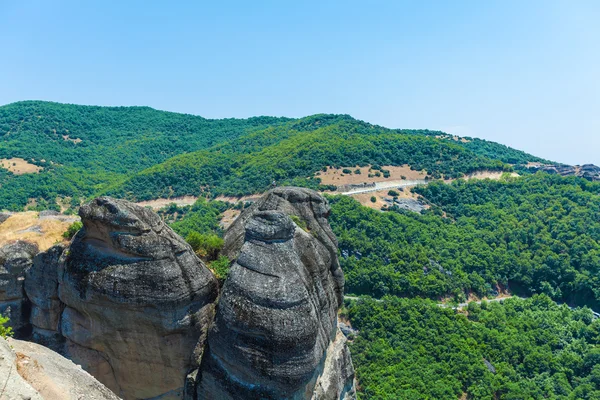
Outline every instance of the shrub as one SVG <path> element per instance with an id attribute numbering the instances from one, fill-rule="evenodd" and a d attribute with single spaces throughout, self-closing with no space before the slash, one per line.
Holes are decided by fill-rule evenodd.
<path id="1" fill-rule="evenodd" d="M 294 215 L 291 215 L 290 217 L 295 224 L 305 231 L 308 232 L 308 228 L 306 222 L 298 216 Z"/>
<path id="2" fill-rule="evenodd" d="M 208 266 L 213 272 L 218 280 L 222 283 L 224 282 L 228 275 L 231 262 L 228 257 L 224 256 L 220 256 Z"/>
<path id="3" fill-rule="evenodd" d="M 376 203 L 377 200 L 375 196 L 371 196 L 370 201 L 374 203 Z"/>
<path id="4" fill-rule="evenodd" d="M 214 234 L 204 234 L 194 231 L 187 234 L 186 241 L 199 256 L 204 257 L 209 260 L 216 260 L 219 255 L 219 253 L 223 247 L 224 243 L 223 239 Z"/>
<path id="5" fill-rule="evenodd" d="M 349 169 L 344 169 L 343 168 L 342 173 L 347 174 L 352 174 L 352 171 Z"/>
<path id="6" fill-rule="evenodd" d="M 356 169 L 354 172 L 354 174 L 361 174 L 361 170 L 360 169 Z"/>
<path id="7" fill-rule="evenodd" d="M 9 319 L 10 318 L 4 317 L 0 314 L 0 337 L 1 337 L 5 338 L 13 335 L 13 332 L 11 327 L 4 326 L 8 323 Z"/>
<path id="8" fill-rule="evenodd" d="M 67 228 L 67 231 L 63 233 L 63 237 L 68 240 L 71 240 L 73 237 L 83 226 L 82 222 L 78 221 L 77 221 L 73 223 Z"/>
<path id="9" fill-rule="evenodd" d="M 389 196 L 395 197 L 399 196 L 399 193 L 395 190 L 389 190 L 388 193 Z"/>

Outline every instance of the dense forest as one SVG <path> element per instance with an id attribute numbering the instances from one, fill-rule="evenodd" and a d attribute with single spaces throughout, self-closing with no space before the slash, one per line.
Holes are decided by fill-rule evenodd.
<path id="1" fill-rule="evenodd" d="M 73 206 L 78 206 L 81 198 L 88 198 L 110 184 L 123 180 L 136 172 L 162 162 L 176 155 L 205 148 L 269 126 L 276 126 L 290 120 L 285 118 L 257 117 L 246 119 L 233 119 L 211 120 L 196 116 L 155 110 L 148 107 L 106 107 L 73 105 L 36 101 L 25 101 L 0 107 L 0 158 L 5 159 L 16 157 L 43 168 L 40 173 L 15 175 L 0 168 L 0 209 L 20 210 L 33 199 L 37 202 L 39 209 L 57 208 L 56 197 L 73 199 Z"/>
<path id="2" fill-rule="evenodd" d="M 525 295 L 544 293 L 556 300 L 576 305 L 587 305 L 600 311 L 600 184 L 573 177 L 563 178 L 555 175 L 538 174 L 517 178 L 508 178 L 498 181 L 459 180 L 449 184 L 435 182 L 416 188 L 433 206 L 422 214 L 398 210 L 383 213 L 363 207 L 349 197 L 331 197 L 332 209 L 331 224 L 339 240 L 347 290 L 352 293 L 373 295 L 379 297 L 389 294 L 400 296 L 420 296 L 435 299 L 451 296 L 458 301 L 464 301 L 471 292 L 479 296 L 489 296 L 506 289 Z"/>
<path id="3" fill-rule="evenodd" d="M 500 160 L 482 156 L 454 142 L 423 135 L 414 134 L 409 131 L 394 131 L 358 121 L 345 116 L 314 116 L 257 132 L 206 150 L 175 157 L 164 163 L 141 172 L 125 182 L 107 190 L 108 194 L 140 200 L 151 198 L 201 194 L 240 196 L 265 191 L 274 180 L 281 185 L 293 185 L 320 188 L 320 180 L 311 178 L 316 172 L 328 166 L 402 165 L 407 164 L 416 170 L 426 170 L 432 178 L 457 178 L 469 173 L 482 170 L 512 170 L 511 166 Z M 530 155 L 529 160 L 537 159 Z"/>
<path id="4" fill-rule="evenodd" d="M 384 212 L 366 208 L 348 196 L 330 196 L 331 211 L 330 222 L 340 243 L 340 260 L 346 276 L 346 291 L 353 295 L 366 295 L 358 300 L 347 300 L 345 314 L 356 331 L 351 346 L 363 399 L 438 399 L 467 397 L 473 399 L 599 399 L 600 392 L 600 320 L 595 319 L 590 309 L 573 309 L 558 305 L 555 301 L 598 308 L 598 244 L 600 240 L 600 184 L 573 177 L 567 178 L 540 173 L 519 178 L 504 177 L 500 180 L 434 182 L 416 189 L 432 206 L 421 214 L 395 209 Z M 166 208 L 165 216 L 180 233 L 187 234 L 192 230 L 222 233 L 218 225 L 220 214 L 227 206 L 220 202 L 201 199 L 195 206 Z M 532 298 L 524 300 L 513 298 L 502 303 L 472 304 L 463 312 L 438 306 L 441 299 L 465 301 L 468 295 L 495 297 L 499 288 Z"/>
<path id="5" fill-rule="evenodd" d="M 600 399 L 600 319 L 594 319 L 589 309 L 571 310 L 567 307 L 558 305 L 545 295 L 538 295 L 526 300 L 512 298 L 500 303 L 471 303 L 466 313 L 459 313 L 449 308 L 443 308 L 428 300 L 385 297 L 382 302 L 366 298 L 347 302 L 349 317 L 358 333 L 350 348 L 360 384 L 359 399 L 383 400 L 392 399 L 454 399 L 463 398 L 487 400 L 501 399 L 512 400 L 537 399 Z"/>
<path id="6" fill-rule="evenodd" d="M 426 169 L 432 178 L 455 177 L 481 169 L 499 170 L 517 168 L 522 164 L 541 159 L 496 143 L 474 139 L 464 142 L 445 139 L 443 132 L 389 129 L 358 121 L 347 115 L 316 115 L 299 119 L 264 117 L 212 120 L 197 116 L 160 111 L 145 107 L 110 107 L 82 106 L 36 101 L 26 101 L 0 107 L 0 159 L 20 158 L 31 165 L 43 168 L 40 172 L 17 175 L 0 167 L 0 209 L 20 210 L 27 206 L 31 209 L 58 209 L 57 199 L 62 199 L 61 206 L 74 209 L 84 200 L 100 194 L 110 194 L 135 200 L 142 200 L 183 195 L 218 194 L 241 195 L 263 191 L 272 181 L 319 188 L 320 180 L 311 178 L 315 172 L 329 165 L 340 166 L 364 165 L 376 163 L 382 165 L 410 165 L 416 170 Z"/>

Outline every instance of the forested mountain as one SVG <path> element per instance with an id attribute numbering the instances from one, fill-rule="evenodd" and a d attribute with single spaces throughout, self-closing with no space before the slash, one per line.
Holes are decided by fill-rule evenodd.
<path id="1" fill-rule="evenodd" d="M 289 120 L 285 118 L 256 117 L 243 120 L 239 119 L 210 120 L 197 116 L 159 111 L 146 107 L 106 107 L 73 105 L 36 101 L 25 101 L 0 107 L 0 159 L 22 158 L 31 164 L 44 168 L 40 173 L 15 175 L 0 168 L 0 208 L 20 209 L 33 198 L 43 207 L 56 207 L 55 200 L 58 196 L 76 198 L 75 203 L 79 205 L 79 197 L 88 197 L 111 183 L 122 180 L 138 171 L 164 161 L 176 155 L 201 149 L 270 126 L 276 126 Z"/>
<path id="2" fill-rule="evenodd" d="M 27 101 L 0 107 L 0 159 L 7 160 L 18 158 L 31 165 L 43 168 L 40 172 L 18 175 L 0 168 L 0 208 L 18 210 L 29 204 L 37 204 L 37 208 L 56 208 L 56 198 L 70 198 L 74 207 L 83 199 L 104 193 L 140 200 L 200 193 L 240 195 L 264 191 L 273 180 L 305 186 L 318 187 L 318 180 L 310 179 L 315 172 L 328 165 L 345 166 L 374 164 L 389 165 L 408 165 L 417 170 L 425 169 L 433 178 L 452 177 L 483 169 L 500 170 L 514 168 L 509 165 L 543 160 L 496 143 L 471 139 L 467 142 L 448 140 L 442 132 L 388 129 L 356 120 L 346 115 L 317 115 L 299 119 L 260 117 L 237 119 L 211 120 L 196 116 L 159 111 L 146 107 L 103 107 L 70 105 L 36 101 Z"/>
<path id="3" fill-rule="evenodd" d="M 421 214 L 392 208 L 385 212 L 368 208 L 347 196 L 330 196 L 331 210 L 330 223 L 339 241 L 340 261 L 346 277 L 347 309 L 343 314 L 357 331 L 350 333 L 352 355 L 357 372 L 361 399 L 597 399 L 600 394 L 600 321 L 586 305 L 600 311 L 599 251 L 600 237 L 600 184 L 579 178 L 540 173 L 517 178 L 506 176 L 499 180 L 436 182 L 415 188 L 432 206 Z M 187 233 L 191 229 L 220 233 L 217 224 L 221 202 L 201 200 L 196 206 L 182 209 L 172 208 L 183 216 L 172 226 Z M 498 290 L 530 298 L 470 305 L 461 311 L 450 308 L 454 301 L 466 301 L 468 296 L 495 298 Z M 439 307 L 444 300 L 448 307 Z"/>

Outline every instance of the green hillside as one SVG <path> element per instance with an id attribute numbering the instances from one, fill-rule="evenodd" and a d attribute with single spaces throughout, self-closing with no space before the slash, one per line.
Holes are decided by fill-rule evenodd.
<path id="1" fill-rule="evenodd" d="M 241 196 L 265 191 L 274 180 L 281 185 L 294 185 L 318 188 L 320 181 L 310 178 L 318 171 L 328 166 L 402 165 L 407 163 L 415 170 L 425 170 L 434 178 L 456 178 L 478 170 L 509 170 L 513 168 L 500 159 L 518 159 L 525 163 L 541 159 L 493 143 L 486 147 L 486 156 L 455 142 L 424 135 L 417 131 L 388 129 L 355 120 L 347 116 L 316 115 L 255 132 L 209 149 L 178 156 L 141 172 L 126 181 L 107 189 L 106 194 L 138 200 L 144 200 L 154 198 L 201 194 Z M 493 145 L 498 149 L 498 158 L 489 158 Z"/>
<path id="2" fill-rule="evenodd" d="M 240 119 L 211 120 L 196 116 L 155 110 L 148 107 L 106 107 L 73 105 L 36 101 L 26 101 L 0 107 L 0 159 L 21 158 L 44 169 L 41 173 L 16 176 L 0 168 L 0 208 L 20 209 L 31 199 L 37 199 L 41 206 L 55 207 L 55 197 L 89 197 L 109 184 L 123 179 L 139 171 L 183 153 L 194 151 L 270 126 L 276 126 L 289 120 L 284 118 L 257 117 L 244 120 Z"/>
<path id="3" fill-rule="evenodd" d="M 537 295 L 528 300 L 510 299 L 503 303 L 470 304 L 467 316 L 423 299 L 401 299 L 387 296 L 382 302 L 365 299 L 350 302 L 348 308 L 350 320 L 359 333 L 350 346 L 360 388 L 357 398 L 375 400 L 410 399 L 419 400 L 440 399 L 505 400 L 542 399 L 572 400 L 600 398 L 600 319 L 594 319 L 589 309 L 570 310 L 553 302 L 546 295 Z"/>
<path id="4" fill-rule="evenodd" d="M 481 169 L 499 170 L 513 168 L 506 164 L 520 164 L 541 159 L 496 143 L 472 139 L 467 142 L 448 140 L 443 132 L 388 129 L 356 120 L 346 115 L 316 115 L 299 119 L 264 117 L 212 120 L 197 116 L 160 111 L 145 107 L 105 107 L 72 105 L 38 101 L 25 101 L 0 107 L 0 160 L 22 159 L 31 166 L 42 168 L 41 172 L 18 175 L 0 167 L 0 209 L 19 210 L 28 204 L 37 208 L 57 208 L 56 199 L 70 198 L 73 208 L 86 198 L 103 193 L 140 200 L 201 193 L 237 195 L 249 194 L 265 190 L 274 181 L 318 188 L 319 181 L 307 179 L 327 165 L 344 166 L 373 164 L 388 165 L 410 164 L 415 170 L 425 169 L 434 177 L 455 177 Z"/>
<path id="5" fill-rule="evenodd" d="M 351 352 L 360 388 L 359 399 L 393 399 L 596 399 L 600 393 L 600 321 L 587 306 L 600 312 L 600 222 L 600 184 L 583 179 L 540 173 L 517 178 L 506 177 L 500 180 L 458 180 L 451 184 L 436 182 L 415 189 L 430 202 L 431 208 L 421 214 L 393 208 L 384 212 L 365 207 L 348 196 L 328 196 L 331 205 L 330 224 L 339 241 L 340 261 L 346 280 L 346 306 L 341 313 L 356 330 L 349 335 Z M 225 207 L 222 202 L 200 199 L 195 205 L 182 208 L 171 206 L 163 213 L 178 214 L 171 226 L 177 230 L 221 233 L 217 223 Z M 445 300 L 450 305 L 471 295 L 495 297 L 497 288 L 528 298 L 478 304 L 472 303 L 462 311 L 438 305 Z"/>

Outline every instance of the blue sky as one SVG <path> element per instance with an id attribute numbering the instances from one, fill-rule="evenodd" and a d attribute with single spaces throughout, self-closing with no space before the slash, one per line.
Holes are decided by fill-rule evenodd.
<path id="1" fill-rule="evenodd" d="M 211 118 L 269 115 L 298 117 L 318 113 L 344 113 L 374 123 L 394 128 L 429 128 L 494 140 L 544 157 L 567 163 L 600 163 L 600 2 L 595 0 L 545 1 L 376 1 L 140 1 L 0 0 L 0 104 L 30 99 L 97 105 L 147 105 L 159 109 L 196 114 Z"/>

